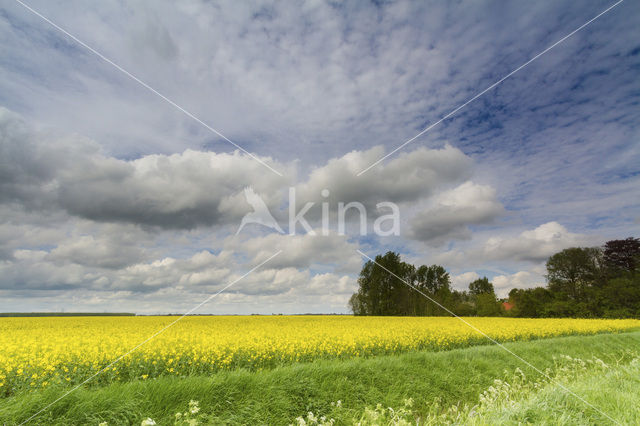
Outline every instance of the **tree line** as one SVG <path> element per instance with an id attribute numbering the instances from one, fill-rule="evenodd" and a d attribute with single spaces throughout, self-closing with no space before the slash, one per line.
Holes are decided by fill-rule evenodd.
<path id="1" fill-rule="evenodd" d="M 454 314 L 462 316 L 567 317 L 609 317 L 613 318 L 640 317 L 640 239 L 631 237 L 626 239 L 609 241 L 602 247 L 576 247 L 563 250 L 550 257 L 547 262 L 546 287 L 510 290 L 509 299 L 498 299 L 493 284 L 485 277 L 472 281 L 464 292 L 452 289 L 450 276 L 444 267 L 437 265 L 423 265 L 418 267 L 402 261 L 399 254 L 391 251 L 365 263 L 358 279 L 358 289 L 349 300 L 349 307 L 355 315 L 366 315 L 429 316 Z"/>

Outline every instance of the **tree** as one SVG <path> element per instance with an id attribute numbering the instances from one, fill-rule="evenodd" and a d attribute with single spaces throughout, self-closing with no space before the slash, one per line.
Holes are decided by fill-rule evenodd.
<path id="1" fill-rule="evenodd" d="M 497 301 L 495 295 L 492 293 L 483 293 L 476 296 L 476 314 L 479 316 L 498 316 L 502 313 L 501 303 Z"/>
<path id="2" fill-rule="evenodd" d="M 450 278 L 449 274 L 442 266 L 436 265 L 427 266 L 423 265 L 416 270 L 416 287 L 433 294 L 444 288 L 450 288 Z"/>
<path id="3" fill-rule="evenodd" d="M 544 316 L 545 312 L 546 306 L 553 301 L 553 294 L 548 290 L 541 287 L 530 289 L 512 289 L 509 294 L 509 299 L 514 305 L 513 314 L 518 317 L 522 317 L 535 318 Z"/>
<path id="4" fill-rule="evenodd" d="M 640 239 L 628 238 L 624 240 L 613 240 L 606 243 L 603 248 L 569 248 L 552 255 L 547 262 L 547 288 L 514 289 L 509 292 L 509 300 L 514 306 L 506 315 L 521 317 L 607 317 L 615 318 L 640 317 Z M 436 265 L 415 267 L 402 261 L 398 253 L 388 252 L 364 265 L 358 280 L 359 290 L 349 299 L 349 306 L 355 315 L 444 315 L 450 312 L 463 316 L 471 315 L 490 316 L 503 314 L 501 303 L 497 300 L 493 285 L 486 276 L 469 283 L 469 292 L 451 290 L 450 276 L 442 266 Z"/>
<path id="5" fill-rule="evenodd" d="M 483 277 L 475 280 L 469 284 L 469 292 L 475 304 L 476 315 L 481 316 L 496 316 L 501 314 L 501 305 L 498 301 L 495 294 L 494 287 L 487 277 Z"/>
<path id="6" fill-rule="evenodd" d="M 469 284 L 469 292 L 474 295 L 487 294 L 495 294 L 494 288 L 493 284 L 489 281 L 487 277 L 483 277 L 475 280 Z"/>
<path id="7" fill-rule="evenodd" d="M 409 282 L 415 274 L 415 267 L 401 261 L 399 254 L 389 251 L 383 256 L 377 255 L 374 262 L 370 261 L 365 264 L 358 279 L 359 289 L 349 302 L 354 313 L 358 312 L 359 315 L 407 315 L 409 311 L 410 298 L 409 293 L 410 289 L 404 281 Z"/>
<path id="8" fill-rule="evenodd" d="M 619 318 L 640 316 L 640 241 L 636 238 L 628 238 L 624 240 L 613 240 L 606 243 L 603 248 L 570 248 L 557 253 L 550 257 L 547 262 L 547 288 L 538 288 L 525 290 L 515 289 L 510 292 L 510 301 L 515 305 L 510 314 L 521 317 L 604 317 Z"/>
<path id="9" fill-rule="evenodd" d="M 420 293 L 415 294 L 413 315 L 443 315 L 448 312 L 438 305 L 449 306 L 451 303 L 451 282 L 449 273 L 442 266 L 436 265 L 427 266 L 422 264 L 416 271 L 414 284 L 416 288 Z"/>
<path id="10" fill-rule="evenodd" d="M 589 286 L 594 286 L 602 284 L 602 250 L 598 248 L 570 248 L 557 253 L 550 257 L 546 264 L 548 286 L 549 290 L 555 293 L 561 299 L 569 300 L 576 302 L 585 300 L 586 290 Z"/>
<path id="11" fill-rule="evenodd" d="M 451 292 L 450 299 L 449 303 L 454 313 L 459 316 L 473 316 L 476 312 L 476 308 L 473 302 L 473 298 L 468 292 L 464 291 L 459 291 L 453 290 Z"/>
<path id="12" fill-rule="evenodd" d="M 640 268 L 640 239 L 631 237 L 623 240 L 612 240 L 607 242 L 604 247 L 604 262 L 609 269 L 614 273 L 618 271 L 635 272 Z"/>
<path id="13" fill-rule="evenodd" d="M 603 309 L 603 315 L 609 317 L 621 317 L 640 316 L 640 272 L 635 274 L 613 278 L 608 282 L 607 291 L 604 296 L 602 301 Z"/>
<path id="14" fill-rule="evenodd" d="M 350 309 L 353 313 L 353 314 L 357 316 L 362 315 L 366 315 L 366 313 L 361 296 L 361 294 L 357 292 L 352 295 L 349 300 L 348 304 Z"/>
<path id="15" fill-rule="evenodd" d="M 421 266 L 417 269 L 412 265 L 401 261 L 400 255 L 391 251 L 382 256 L 376 256 L 375 260 L 365 263 L 358 279 L 358 291 L 349 299 L 349 307 L 355 315 L 442 315 L 447 313 L 446 309 L 451 309 L 454 303 L 450 286 L 450 277 L 447 271 L 440 265 Z M 439 305 L 446 306 L 443 310 Z"/>

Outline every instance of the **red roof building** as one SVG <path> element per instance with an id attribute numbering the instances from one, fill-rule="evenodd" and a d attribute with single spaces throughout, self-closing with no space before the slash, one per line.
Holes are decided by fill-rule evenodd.
<path id="1" fill-rule="evenodd" d="M 507 302 L 503 302 L 502 305 L 506 312 L 512 309 L 515 305 L 513 303 Z"/>

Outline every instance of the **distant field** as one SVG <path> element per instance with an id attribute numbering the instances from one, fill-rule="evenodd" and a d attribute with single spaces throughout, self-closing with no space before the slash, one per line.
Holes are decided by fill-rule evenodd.
<path id="1" fill-rule="evenodd" d="M 170 376 L 186 377 L 210 374 L 222 370 L 245 368 L 252 371 L 304 361 L 320 359 L 342 359 L 421 350 L 442 350 L 488 343 L 487 339 L 455 318 L 429 317 L 267 316 L 238 316 L 186 317 L 93 380 L 91 385 L 97 385 Z M 176 319 L 171 317 L 52 317 L 48 318 L 0 318 L 0 395 L 8 396 L 24 390 L 78 384 Z M 518 341 L 566 335 L 616 332 L 640 328 L 639 320 L 534 319 L 481 318 L 465 319 L 498 341 Z"/>
<path id="2" fill-rule="evenodd" d="M 67 317 L 90 316 L 135 316 L 134 313 L 117 313 L 112 312 L 104 313 L 92 313 L 70 312 L 0 312 L 0 317 Z"/>

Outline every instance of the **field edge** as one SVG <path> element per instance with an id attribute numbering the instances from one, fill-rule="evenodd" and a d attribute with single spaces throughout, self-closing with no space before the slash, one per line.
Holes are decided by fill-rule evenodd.
<path id="1" fill-rule="evenodd" d="M 244 424 L 288 424 L 307 412 L 331 412 L 333 403 L 340 400 L 344 407 L 343 412 L 356 414 L 366 407 L 381 403 L 387 406 L 401 406 L 405 398 L 412 397 L 417 406 L 428 406 L 437 397 L 445 404 L 476 401 L 480 393 L 495 380 L 518 368 L 533 376 L 539 374 L 496 345 L 485 345 L 439 352 L 425 351 L 343 360 L 326 360 L 284 366 L 257 372 L 241 370 L 217 373 L 206 377 L 164 378 L 115 384 L 93 389 L 79 389 L 57 403 L 29 424 L 96 424 L 106 420 L 109 424 L 139 424 L 142 418 L 151 417 L 160 424 L 172 423 L 176 412 L 181 411 L 190 400 L 199 400 L 203 412 L 211 415 L 221 423 Z M 640 349 L 640 331 L 618 333 L 559 337 L 521 342 L 508 342 L 504 346 L 542 370 L 554 364 L 554 357 L 565 355 L 581 358 L 599 358 L 606 362 L 613 362 Z M 0 418 L 7 425 L 20 423 L 56 399 L 67 390 L 59 388 L 49 389 L 10 397 L 0 401 Z"/>

